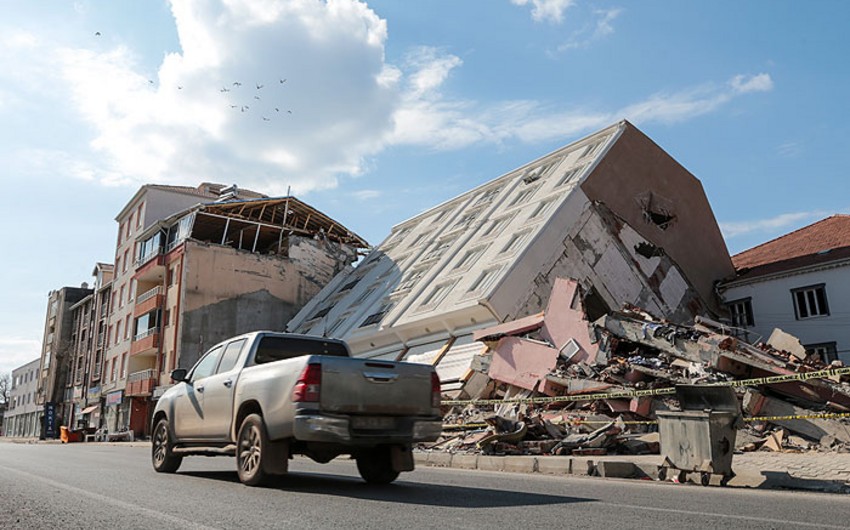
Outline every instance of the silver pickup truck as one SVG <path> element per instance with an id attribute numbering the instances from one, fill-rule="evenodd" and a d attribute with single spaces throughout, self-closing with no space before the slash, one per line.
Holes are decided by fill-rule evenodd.
<path id="1" fill-rule="evenodd" d="M 363 479 L 370 483 L 390 483 L 403 471 L 414 470 L 411 443 L 436 440 L 441 430 L 439 378 L 431 365 L 352 358 L 345 342 L 321 337 L 270 332 L 253 332 L 226 340 L 207 351 L 191 370 L 177 369 L 170 375 L 176 383 L 161 396 L 153 414 L 152 464 L 157 472 L 174 473 L 186 455 L 236 456 L 238 477 L 246 485 L 260 485 L 273 475 L 286 473 L 291 455 L 303 454 L 323 464 L 340 455 L 352 455 Z"/>

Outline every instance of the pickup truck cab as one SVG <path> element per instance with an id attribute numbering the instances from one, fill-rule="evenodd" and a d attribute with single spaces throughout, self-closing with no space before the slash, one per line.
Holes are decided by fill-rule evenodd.
<path id="1" fill-rule="evenodd" d="M 412 443 L 437 440 L 442 427 L 439 378 L 431 365 L 352 358 L 345 342 L 321 337 L 261 331 L 245 334 L 226 340 L 207 351 L 191 370 L 175 369 L 170 376 L 177 383 L 166 391 L 159 400 L 153 414 L 152 464 L 156 471 L 174 473 L 187 455 L 236 456 L 238 477 L 244 484 L 259 485 L 273 475 L 286 473 L 292 455 L 303 454 L 323 464 L 340 455 L 352 455 L 363 478 L 370 483 L 391 483 L 401 472 L 413 470 Z"/>

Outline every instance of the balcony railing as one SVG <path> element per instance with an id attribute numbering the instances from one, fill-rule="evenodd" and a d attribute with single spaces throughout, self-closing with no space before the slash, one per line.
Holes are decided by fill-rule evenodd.
<path id="1" fill-rule="evenodd" d="M 140 355 L 156 353 L 160 340 L 160 331 L 158 327 L 155 327 L 135 336 L 131 345 L 130 354 L 133 355 Z"/>
<path id="2" fill-rule="evenodd" d="M 126 392 L 125 392 L 127 396 L 141 396 L 150 395 L 156 385 L 156 372 L 153 368 L 132 373 L 127 377 Z"/>
<path id="3" fill-rule="evenodd" d="M 161 285 L 151 289 L 141 294 L 136 297 L 136 304 L 140 304 L 149 299 L 153 297 L 162 293 L 162 289 Z"/>
<path id="4" fill-rule="evenodd" d="M 155 258 L 161 255 L 163 250 L 162 247 L 157 247 L 157 248 L 138 258 L 135 262 L 135 267 L 138 268 Z"/>

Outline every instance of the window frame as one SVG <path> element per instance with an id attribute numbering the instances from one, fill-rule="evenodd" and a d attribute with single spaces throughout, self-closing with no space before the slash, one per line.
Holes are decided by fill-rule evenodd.
<path id="1" fill-rule="evenodd" d="M 830 315 L 829 305 L 825 287 L 825 283 L 821 283 L 795 288 L 790 290 L 796 320 L 805 320 L 815 318 L 825 317 Z M 817 307 L 818 312 L 814 314 L 811 310 L 813 305 Z M 800 307 L 800 299 L 801 295 L 804 302 L 804 307 Z M 810 299 L 807 293 L 812 293 L 814 298 Z M 819 291 L 822 296 L 818 296 Z"/>
<path id="2" fill-rule="evenodd" d="M 725 304 L 729 312 L 731 321 L 733 326 L 744 329 L 750 328 L 755 326 L 754 315 L 752 307 L 752 297 L 748 297 L 726 302 Z M 744 322 L 740 320 L 741 313 L 733 311 L 733 307 L 740 305 L 743 309 Z"/>

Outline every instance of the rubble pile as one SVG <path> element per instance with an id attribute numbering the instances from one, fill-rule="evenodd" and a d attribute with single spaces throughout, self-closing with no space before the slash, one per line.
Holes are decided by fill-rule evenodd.
<path id="1" fill-rule="evenodd" d="M 734 385 L 746 419 L 738 434 L 738 450 L 805 451 L 850 451 L 850 421 L 828 415 L 850 411 L 850 375 L 806 379 L 795 375 L 842 366 L 837 361 L 827 366 L 817 356 L 808 355 L 797 339 L 777 329 L 767 341 L 753 345 L 734 335 L 734 329 L 700 317 L 690 327 L 662 321 L 637 308 L 629 307 L 591 322 L 586 318 L 579 286 L 575 281 L 558 279 L 544 312 L 476 332 L 473 337 L 487 346 L 472 362 L 460 389 L 444 396 L 446 429 L 442 438 L 427 448 L 455 452 L 481 452 L 485 454 L 548 454 L 557 455 L 650 454 L 659 452 L 656 411 L 675 409 L 678 405 L 671 389 L 675 384 L 722 384 L 747 379 L 747 386 Z M 762 382 L 758 379 L 785 375 L 781 382 Z"/>

